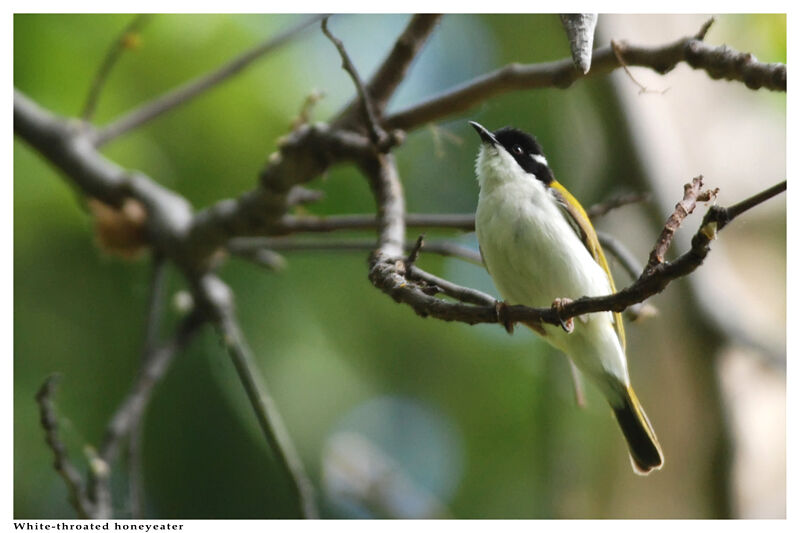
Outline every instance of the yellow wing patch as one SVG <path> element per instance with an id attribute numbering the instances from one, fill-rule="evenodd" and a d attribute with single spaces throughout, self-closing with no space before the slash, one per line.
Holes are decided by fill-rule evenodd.
<path id="1" fill-rule="evenodd" d="M 607 275 L 612 292 L 616 292 L 615 284 L 606 259 L 597 237 L 596 233 L 587 214 L 578 201 L 558 182 L 553 180 L 549 186 L 564 212 L 572 223 L 585 246 L 595 260 L 603 269 Z M 626 346 L 624 328 L 621 315 L 613 312 L 616 330 L 624 352 Z"/>

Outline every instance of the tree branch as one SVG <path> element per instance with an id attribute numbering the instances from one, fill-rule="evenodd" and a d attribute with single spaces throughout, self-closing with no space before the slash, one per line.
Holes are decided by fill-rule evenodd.
<path id="1" fill-rule="evenodd" d="M 159 335 L 162 321 L 166 286 L 166 260 L 160 252 L 154 252 L 152 259 L 152 269 L 148 299 L 142 355 L 142 364 L 146 365 L 149 359 L 153 356 L 159 341 Z M 132 518 L 139 519 L 143 517 L 143 491 L 141 446 L 144 414 L 147 409 L 142 409 L 141 415 L 133 420 L 129 431 L 128 446 L 129 497 Z"/>
<path id="2" fill-rule="evenodd" d="M 310 215 L 297 216 L 285 215 L 278 224 L 282 233 L 305 233 L 328 232 L 343 230 L 376 229 L 378 222 L 377 216 L 370 214 L 334 215 L 322 217 L 308 216 Z M 407 227 L 424 228 L 438 228 L 457 229 L 465 231 L 474 231 L 474 214 L 421 214 L 409 213 L 404 216 Z"/>
<path id="3" fill-rule="evenodd" d="M 611 198 L 608 200 L 592 205 L 586 211 L 587 216 L 591 219 L 600 218 L 612 210 L 631 204 L 646 202 L 650 200 L 650 193 L 630 193 Z"/>
<path id="4" fill-rule="evenodd" d="M 269 270 L 275 272 L 283 271 L 286 268 L 288 263 L 284 257 L 273 250 L 266 247 L 239 246 L 235 243 L 241 240 L 245 240 L 249 238 L 242 238 L 240 239 L 234 239 L 228 244 L 227 248 L 230 253 L 252 262 Z M 256 237 L 255 239 L 261 239 Z"/>
<path id="5" fill-rule="evenodd" d="M 732 220 L 746 211 L 787 190 L 787 182 L 783 181 L 757 194 L 727 208 L 720 216 L 718 231 L 726 225 Z"/>
<path id="6" fill-rule="evenodd" d="M 496 302 L 495 298 L 487 294 L 472 288 L 463 287 L 427 272 L 415 266 L 406 267 L 408 279 L 424 282 L 419 288 L 424 293 L 430 295 L 434 295 L 438 293 L 442 293 L 461 302 L 479 305 L 489 305 L 493 306 Z"/>
<path id="7" fill-rule="evenodd" d="M 254 61 L 289 41 L 303 30 L 319 21 L 323 15 L 316 15 L 305 19 L 296 25 L 268 39 L 225 64 L 215 71 L 192 80 L 155 99 L 140 106 L 96 132 L 93 139 L 96 146 L 101 146 L 112 140 L 177 107 L 190 101 L 204 92 L 225 81 L 251 65 Z"/>
<path id="8" fill-rule="evenodd" d="M 490 97 L 510 91 L 548 87 L 566 88 L 579 79 L 605 75 L 621 66 L 612 46 L 595 49 L 591 70 L 585 75 L 575 69 L 572 60 L 568 59 L 553 62 L 525 65 L 513 63 L 464 83 L 422 102 L 388 116 L 384 122 L 386 129 L 410 130 L 426 124 L 469 109 Z M 661 74 L 667 73 L 680 63 L 685 62 L 693 68 L 706 71 L 712 78 L 743 82 L 751 89 L 765 88 L 771 90 L 786 91 L 786 65 L 775 63 L 759 63 L 751 54 L 738 52 L 725 46 L 713 47 L 701 42 L 708 27 L 704 26 L 697 35 L 680 39 L 664 46 L 646 47 L 629 44 L 623 41 L 616 41 L 616 48 L 626 65 L 647 67 Z"/>
<path id="9" fill-rule="evenodd" d="M 53 397 L 59 377 L 54 374 L 47 378 L 36 395 L 36 400 L 39 405 L 41 425 L 45 432 L 45 439 L 54 456 L 54 468 L 61 476 L 67 486 L 70 502 L 81 518 L 88 518 L 92 516 L 94 511 L 94 506 L 87 496 L 80 473 L 70 461 L 66 447 L 59 437 L 58 426 L 58 418 L 55 412 Z"/>
<path id="10" fill-rule="evenodd" d="M 264 237 L 255 237 L 253 238 L 240 238 L 231 240 L 227 248 L 232 253 L 260 263 L 264 262 L 255 256 L 256 252 L 275 251 L 370 251 L 375 248 L 375 240 L 329 240 L 312 240 L 281 237 L 274 238 Z M 446 241 L 432 241 L 424 243 L 424 252 L 462 259 L 480 266 L 483 264 L 479 252 L 470 248 Z M 404 244 L 404 250 L 408 251 L 414 248 L 415 243 L 407 240 Z"/>
<path id="11" fill-rule="evenodd" d="M 507 317 L 511 322 L 539 322 L 557 325 L 563 320 L 587 313 L 609 311 L 622 312 L 630 306 L 642 302 L 649 297 L 662 291 L 672 280 L 688 275 L 701 265 L 710 250 L 710 242 L 716 237 L 716 233 L 736 216 L 778 194 L 787 188 L 784 182 L 727 209 L 715 205 L 710 208 L 693 238 L 691 248 L 671 263 L 660 263 L 649 273 L 643 274 L 632 284 L 614 294 L 598 297 L 583 297 L 563 305 L 557 314 L 553 308 L 534 308 L 516 305 L 506 307 Z M 494 306 L 482 305 L 467 305 L 442 301 L 428 294 L 407 279 L 404 266 L 398 255 L 392 257 L 376 254 L 370 265 L 370 278 L 374 285 L 391 296 L 397 301 L 408 304 L 421 316 L 429 316 L 448 321 L 456 320 L 470 324 L 483 323 L 495 323 L 499 320 Z M 656 243 L 656 248 L 661 243 L 660 239 Z"/>
<path id="12" fill-rule="evenodd" d="M 636 280 L 642 271 L 642 267 L 639 261 L 625 245 L 610 234 L 597 231 L 598 240 L 604 251 L 614 257 L 630 277 L 632 280 Z M 656 314 L 658 310 L 653 306 L 645 302 L 641 302 L 632 305 L 626 309 L 625 314 L 629 320 L 634 321 Z"/>
<path id="13" fill-rule="evenodd" d="M 149 402 L 155 387 L 164 377 L 176 354 L 181 352 L 205 320 L 197 313 L 192 313 L 180 323 L 173 338 L 159 349 L 154 349 L 146 360 L 131 390 L 115 412 L 107 426 L 105 435 L 99 451 L 91 454 L 89 474 L 88 496 L 93 505 L 90 517 L 96 519 L 108 519 L 113 517 L 110 473 L 121 444 L 139 424 Z"/>
<path id="14" fill-rule="evenodd" d="M 150 18 L 150 15 L 142 14 L 135 16 L 125 27 L 109 48 L 93 80 L 85 103 L 80 117 L 87 122 L 91 121 L 101 92 L 113 67 L 117 62 L 121 55 L 125 50 L 135 47 L 135 38 L 136 34 Z"/>
<path id="15" fill-rule="evenodd" d="M 305 518 L 318 518 L 319 514 L 314 499 L 313 488 L 298 454 L 284 425 L 276 405 L 259 373 L 257 365 L 236 320 L 232 292 L 218 277 L 208 274 L 194 282 L 194 291 L 202 308 L 207 310 L 211 315 L 231 358 L 267 442 L 279 464 L 286 474 L 298 503 L 298 513 Z"/>
<path id="16" fill-rule="evenodd" d="M 392 50 L 380 66 L 367 85 L 366 91 L 378 115 L 382 115 L 389 101 L 397 88 L 404 79 L 412 62 L 419 53 L 441 18 L 441 15 L 429 14 L 418 14 L 412 16 L 407 26 L 395 43 Z M 348 117 L 352 117 L 359 101 L 353 101 L 344 108 L 333 122 L 336 126 L 348 128 Z"/>
<path id="17" fill-rule="evenodd" d="M 172 339 L 150 353 L 126 398 L 117 409 L 107 427 L 104 439 L 98 453 L 100 459 L 109 465 L 116 459 L 120 446 L 125 437 L 129 435 L 131 428 L 139 422 L 150 399 L 156 385 L 163 379 L 176 355 L 184 349 L 205 321 L 204 317 L 196 311 L 190 314 L 180 322 Z"/>
<path id="18" fill-rule="evenodd" d="M 375 108 L 381 114 L 397 88 L 407 75 L 409 67 L 426 43 L 442 16 L 438 14 L 417 14 L 412 16 L 407 26 L 395 43 L 392 50 L 371 79 L 367 87 L 367 93 Z"/>
<path id="19" fill-rule="evenodd" d="M 175 259 L 182 249 L 183 235 L 192 221 L 192 209 L 184 198 L 165 188 L 141 173 L 127 171 L 98 152 L 80 126 L 65 120 L 41 108 L 21 92 L 14 90 L 14 131 L 18 135 L 61 171 L 85 194 L 113 206 L 120 207 L 126 198 L 132 197 L 140 201 L 147 210 L 148 237 L 169 257 Z"/>
<path id="20" fill-rule="evenodd" d="M 698 201 L 705 202 L 713 200 L 716 196 L 719 189 L 702 191 L 703 181 L 702 176 L 697 176 L 689 183 L 684 186 L 684 196 L 681 202 L 676 205 L 675 210 L 666 222 L 654 248 L 651 252 L 646 266 L 644 272 L 648 274 L 653 272 L 656 266 L 664 262 L 664 255 L 669 248 L 675 233 L 684 219 L 693 212 Z"/>
<path id="21" fill-rule="evenodd" d="M 354 64 L 347 53 L 342 41 L 335 37 L 328 29 L 328 23 L 329 17 L 325 17 L 322 22 L 321 27 L 324 34 L 332 42 L 339 52 L 342 62 L 342 67 L 348 74 L 351 78 L 355 86 L 363 117 L 363 120 L 372 143 L 377 146 L 381 144 L 386 136 L 378 121 L 377 113 Z"/>
<path id="22" fill-rule="evenodd" d="M 636 279 L 642 271 L 641 264 L 625 246 L 618 240 L 610 234 L 603 232 L 597 232 L 598 239 L 604 250 L 617 259 L 619 263 L 632 279 Z"/>
<path id="23" fill-rule="evenodd" d="M 369 180 L 377 206 L 378 245 L 374 255 L 389 257 L 398 257 L 402 255 L 405 238 L 405 203 L 403 190 L 397 171 L 393 154 L 378 154 L 375 158 L 362 163 L 362 170 Z"/>
<path id="24" fill-rule="evenodd" d="M 302 125 L 287 136 L 280 146 L 279 152 L 273 153 L 266 166 L 259 175 L 259 187 L 234 199 L 226 199 L 198 212 L 193 220 L 186 239 L 187 248 L 193 251 L 197 258 L 206 258 L 233 237 L 257 235 L 277 235 L 285 231 L 280 225 L 281 218 L 286 215 L 293 188 L 316 178 L 337 161 L 366 158 L 375 151 L 369 139 L 356 133 L 338 130 L 333 131 L 326 124 Z"/>

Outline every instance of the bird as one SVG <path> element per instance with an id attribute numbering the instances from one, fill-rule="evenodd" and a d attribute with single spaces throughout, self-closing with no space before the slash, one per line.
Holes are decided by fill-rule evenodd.
<path id="1" fill-rule="evenodd" d="M 507 126 L 492 132 L 477 122 L 470 121 L 481 141 L 475 164 L 479 193 L 475 224 L 482 259 L 503 301 L 498 303 L 498 318 L 502 322 L 503 306 L 518 305 L 537 307 L 551 306 L 557 310 L 572 299 L 613 294 L 616 289 L 605 257 L 590 219 L 578 201 L 556 180 L 539 143 L 533 136 L 519 129 Z M 610 406 L 626 441 L 634 473 L 645 475 L 660 469 L 664 463 L 664 456 L 654 430 L 631 385 L 626 358 L 624 328 L 619 313 L 596 312 L 561 321 L 561 326 L 536 322 L 524 323 L 568 357 L 581 374 L 597 387 Z"/>

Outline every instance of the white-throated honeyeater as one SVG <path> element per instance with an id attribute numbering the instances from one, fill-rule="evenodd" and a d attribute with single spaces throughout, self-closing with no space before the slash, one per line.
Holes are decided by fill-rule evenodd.
<path id="1" fill-rule="evenodd" d="M 470 122 L 480 136 L 481 144 L 475 166 L 480 189 L 476 218 L 476 231 L 484 263 L 505 303 L 545 308 L 563 299 L 607 295 L 615 291 L 614 283 L 595 231 L 586 213 L 577 200 L 556 180 L 538 143 L 532 136 L 518 129 L 507 127 L 491 132 L 476 122 Z M 643 475 L 661 468 L 664 460 L 656 435 L 631 386 L 626 362 L 624 329 L 620 315 L 611 311 L 581 315 L 562 327 L 539 323 L 526 324 L 552 345 L 566 354 L 583 375 L 598 387 L 610 405 L 627 442 L 634 471 Z"/>

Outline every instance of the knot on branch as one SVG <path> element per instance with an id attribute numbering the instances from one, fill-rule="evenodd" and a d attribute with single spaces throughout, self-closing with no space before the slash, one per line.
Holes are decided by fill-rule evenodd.
<path id="1" fill-rule="evenodd" d="M 125 259 L 132 260 L 141 256 L 148 244 L 148 240 L 146 232 L 147 213 L 141 202 L 131 198 L 123 199 L 122 206 L 116 207 L 105 203 L 95 198 L 88 198 L 87 205 L 94 221 L 95 243 L 104 252 Z"/>
<path id="2" fill-rule="evenodd" d="M 379 251 L 374 251 L 370 254 L 369 261 L 369 270 L 368 277 L 370 281 L 375 287 L 388 294 L 397 302 L 402 302 L 399 291 L 408 287 L 408 282 L 405 277 L 406 271 L 405 261 L 403 259 L 391 257 Z"/>
<path id="3" fill-rule="evenodd" d="M 329 134 L 329 127 L 323 123 L 318 123 L 311 125 L 303 125 L 279 141 L 279 151 L 271 155 L 266 166 L 261 172 L 259 177 L 261 185 L 268 190 L 277 193 L 286 193 L 296 184 L 306 182 L 323 173 L 335 161 L 328 142 Z"/>
<path id="4" fill-rule="evenodd" d="M 730 222 L 732 218 L 729 210 L 723 207 L 714 205 L 710 207 L 703 219 L 703 226 L 710 224 L 716 224 L 716 228 L 720 230 L 726 226 Z"/>
<path id="5" fill-rule="evenodd" d="M 387 153 L 392 149 L 403 144 L 405 141 L 406 135 L 404 131 L 399 129 L 394 129 L 386 133 L 378 143 L 376 143 L 376 148 L 379 153 Z"/>
<path id="6" fill-rule="evenodd" d="M 195 298 L 200 305 L 200 309 L 214 320 L 220 322 L 227 319 L 234 314 L 234 298 L 230 287 L 215 275 L 207 274 L 194 281 L 196 285 L 193 291 Z"/>

